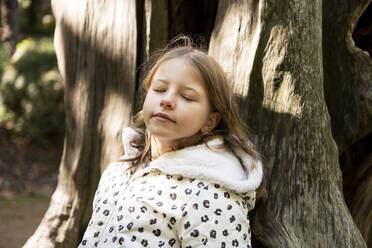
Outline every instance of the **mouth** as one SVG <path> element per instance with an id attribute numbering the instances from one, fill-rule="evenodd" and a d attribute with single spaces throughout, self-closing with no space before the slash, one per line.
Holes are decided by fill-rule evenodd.
<path id="1" fill-rule="evenodd" d="M 166 122 L 170 122 L 174 123 L 176 122 L 172 119 L 171 118 L 171 117 L 163 113 L 159 112 L 158 112 L 154 114 L 153 117 L 160 121 Z"/>

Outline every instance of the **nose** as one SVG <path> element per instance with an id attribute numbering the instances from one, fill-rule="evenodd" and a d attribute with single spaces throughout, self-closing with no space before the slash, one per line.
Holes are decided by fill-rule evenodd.
<path id="1" fill-rule="evenodd" d="M 175 105 L 174 101 L 169 97 L 165 97 L 161 100 L 160 105 L 160 106 L 166 109 L 174 109 Z"/>

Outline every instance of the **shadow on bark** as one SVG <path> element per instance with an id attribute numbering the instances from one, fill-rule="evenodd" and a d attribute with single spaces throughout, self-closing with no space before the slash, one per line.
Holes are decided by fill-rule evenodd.
<path id="1" fill-rule="evenodd" d="M 368 6 L 359 19 L 352 36 L 356 44 L 356 46 L 368 52 L 370 57 L 372 56 L 372 4 L 369 4 Z"/>
<path id="2" fill-rule="evenodd" d="M 338 146 L 339 152 L 340 167 L 343 175 L 343 190 L 346 202 L 355 222 L 360 230 L 368 246 L 372 246 L 372 212 L 371 208 L 372 200 L 370 194 L 372 187 L 372 165 L 370 149 L 371 145 L 372 123 L 372 79 L 371 41 L 372 33 L 372 6 L 370 0 L 353 0 L 341 5 L 338 1 L 332 0 L 323 2 L 323 32 L 324 80 L 325 98 L 331 118 L 333 136 Z"/>

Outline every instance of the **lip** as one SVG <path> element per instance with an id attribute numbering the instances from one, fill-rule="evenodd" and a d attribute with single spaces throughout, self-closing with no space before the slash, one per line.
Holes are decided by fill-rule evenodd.
<path id="1" fill-rule="evenodd" d="M 176 122 L 172 119 L 171 118 L 171 117 L 163 113 L 159 112 L 156 113 L 152 116 L 155 117 L 157 120 L 167 122 L 169 121 L 174 123 Z"/>

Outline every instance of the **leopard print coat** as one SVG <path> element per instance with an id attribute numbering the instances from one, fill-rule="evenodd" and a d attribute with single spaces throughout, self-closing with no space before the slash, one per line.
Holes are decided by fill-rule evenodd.
<path id="1" fill-rule="evenodd" d="M 262 173 L 262 168 L 260 160 L 253 166 L 253 159 L 241 150 L 234 150 L 243 163 L 243 167 L 237 157 L 227 150 L 215 147 L 223 143 L 222 139 L 217 138 L 208 142 L 208 147 L 204 144 L 198 145 L 167 153 L 150 163 L 148 167 L 132 172 L 125 170 L 130 164 L 118 162 L 110 164 L 101 177 L 93 202 L 93 215 L 78 248 L 91 247 L 202 247 L 251 247 L 251 231 L 248 217 L 248 213 L 255 205 L 255 191 L 261 183 Z M 135 155 L 138 151 L 134 148 L 129 146 L 131 137 L 135 132 L 131 129 L 126 129 L 124 133 L 124 145 L 127 157 Z"/>

